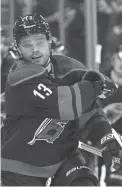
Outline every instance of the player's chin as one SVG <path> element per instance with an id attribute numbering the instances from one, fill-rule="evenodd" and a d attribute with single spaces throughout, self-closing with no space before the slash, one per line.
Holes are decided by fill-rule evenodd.
<path id="1" fill-rule="evenodd" d="M 39 58 L 32 59 L 31 62 L 34 64 L 38 64 L 43 65 L 43 61 L 44 61 L 43 57 L 39 57 Z"/>

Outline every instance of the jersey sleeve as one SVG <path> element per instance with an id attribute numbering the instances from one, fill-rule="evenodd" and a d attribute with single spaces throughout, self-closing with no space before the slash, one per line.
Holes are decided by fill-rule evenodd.
<path id="1" fill-rule="evenodd" d="M 93 146 L 96 146 L 100 140 L 103 136 L 112 132 L 111 126 L 108 121 L 104 113 L 103 112 L 101 107 L 97 99 L 86 111 L 78 120 L 79 128 L 78 132 L 76 134 L 77 139 L 82 142 L 86 142 L 88 140 L 92 142 Z"/>
<path id="2" fill-rule="evenodd" d="M 107 118 L 102 110 L 103 109 L 98 106 L 100 105 L 97 105 L 98 109 L 97 107 L 96 113 L 89 122 L 91 127 L 90 128 L 89 135 L 88 133 L 88 138 L 92 143 L 95 147 L 96 146 L 102 137 L 107 134 L 112 133 L 112 128 L 110 124 L 107 119 Z M 96 132 L 98 133 L 95 133 L 95 137 L 94 135 L 94 132 Z"/>
<path id="3" fill-rule="evenodd" d="M 82 81 L 71 86 L 60 86 L 51 82 L 50 80 L 46 79 L 42 79 L 38 82 L 34 81 L 29 82 L 27 81 L 21 84 L 14 86 L 11 87 L 11 90 L 12 98 L 16 98 L 15 101 L 17 105 L 21 105 L 22 104 L 28 106 L 28 111 L 33 111 L 33 115 L 37 115 L 36 116 L 41 114 L 51 118 L 62 118 L 68 120 L 73 120 L 79 118 L 86 109 L 96 100 L 97 96 L 100 92 L 100 87 L 99 83 L 92 83 L 88 81 Z"/>

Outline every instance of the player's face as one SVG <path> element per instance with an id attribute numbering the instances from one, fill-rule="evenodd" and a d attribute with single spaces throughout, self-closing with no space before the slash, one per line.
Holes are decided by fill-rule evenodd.
<path id="1" fill-rule="evenodd" d="M 51 47 L 50 46 L 50 41 L 48 41 L 45 34 L 31 34 L 33 35 L 23 37 L 21 38 L 19 46 L 19 49 L 24 59 L 31 62 L 32 63 L 37 64 L 41 64 L 39 65 L 45 66 L 49 58 L 50 54 Z"/>

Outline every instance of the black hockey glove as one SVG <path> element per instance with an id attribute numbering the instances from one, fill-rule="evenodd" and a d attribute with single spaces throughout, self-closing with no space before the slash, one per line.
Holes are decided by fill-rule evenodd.
<path id="1" fill-rule="evenodd" d="M 122 170 L 122 148 L 121 146 L 122 142 L 119 135 L 118 135 L 120 142 L 120 143 L 118 142 L 113 133 L 109 133 L 107 134 L 100 140 L 100 144 L 102 151 L 102 155 L 107 169 L 107 173 L 110 174 L 112 172 L 117 172 L 121 170 Z"/>
<path id="2" fill-rule="evenodd" d="M 90 70 L 86 72 L 83 77 L 82 80 L 85 80 L 94 82 L 98 81 L 100 83 L 101 87 L 101 94 L 97 97 L 104 99 L 109 96 L 110 96 L 115 92 L 118 87 L 113 81 L 112 83 L 112 80 L 98 71 L 96 70 Z"/>

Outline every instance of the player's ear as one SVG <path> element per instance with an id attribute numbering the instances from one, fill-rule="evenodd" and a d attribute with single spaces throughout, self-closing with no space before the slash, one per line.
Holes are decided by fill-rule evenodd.
<path id="1" fill-rule="evenodd" d="M 17 45 L 15 41 L 14 44 L 13 42 L 9 48 L 9 52 L 12 57 L 14 60 L 18 60 L 22 59 L 22 55 L 20 50 L 19 49 L 18 45 Z"/>

